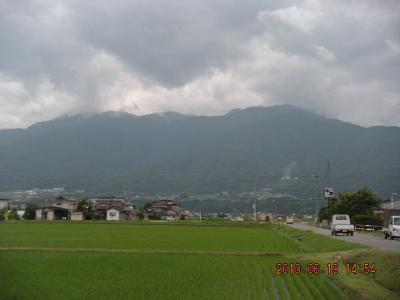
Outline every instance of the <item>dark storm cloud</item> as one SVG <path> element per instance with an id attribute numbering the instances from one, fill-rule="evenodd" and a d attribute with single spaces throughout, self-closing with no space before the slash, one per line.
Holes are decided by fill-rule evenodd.
<path id="1" fill-rule="evenodd" d="M 335 117 L 365 125 L 382 124 L 400 125 L 400 93 L 398 81 L 400 77 L 400 5 L 398 1 L 226 1 L 28 1 L 4 1 L 0 2 L 0 128 L 22 126 L 64 114 L 110 110 L 124 110 L 137 113 L 172 110 L 196 114 L 220 114 L 236 107 L 289 103 L 313 110 L 331 117 Z"/>
<path id="2" fill-rule="evenodd" d="M 221 67 L 233 60 L 240 59 L 240 44 L 244 42 L 250 37 L 260 32 L 261 28 L 257 24 L 255 17 L 259 9 L 265 7 L 262 1 L 249 1 L 244 5 L 240 5 L 233 1 L 151 1 L 139 1 L 135 3 L 123 3 L 110 7 L 109 2 L 105 0 L 102 4 L 86 2 L 81 8 L 77 18 L 86 40 L 96 47 L 102 48 L 116 55 L 134 70 L 141 72 L 167 85 L 180 85 L 185 83 L 214 67 Z"/>

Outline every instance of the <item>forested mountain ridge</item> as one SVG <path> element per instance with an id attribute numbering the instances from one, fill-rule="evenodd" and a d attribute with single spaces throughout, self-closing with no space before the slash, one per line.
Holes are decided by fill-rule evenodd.
<path id="1" fill-rule="evenodd" d="M 244 191 L 249 189 L 251 180 L 256 176 L 259 188 L 266 187 L 300 196 L 304 196 L 324 185 L 327 160 L 331 162 L 331 184 L 338 190 L 355 190 L 365 186 L 371 187 L 383 196 L 397 191 L 400 180 L 400 127 L 374 127 L 366 128 L 337 120 L 325 118 L 289 105 L 270 107 L 253 107 L 241 110 L 235 110 L 222 116 L 190 116 L 171 112 L 141 116 L 114 112 L 66 117 L 35 124 L 26 129 L 0 130 L 0 190 L 52 186 L 114 192 L 125 190 L 141 192 L 189 192 Z M 319 181 L 314 183 L 311 174 L 319 174 Z"/>

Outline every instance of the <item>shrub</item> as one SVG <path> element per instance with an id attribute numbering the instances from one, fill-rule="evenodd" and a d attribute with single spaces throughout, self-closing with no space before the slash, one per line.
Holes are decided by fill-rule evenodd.
<path id="1" fill-rule="evenodd" d="M 352 217 L 352 221 L 354 224 L 367 225 L 376 225 L 381 226 L 382 224 L 382 220 L 377 217 L 368 215 L 355 215 Z"/>

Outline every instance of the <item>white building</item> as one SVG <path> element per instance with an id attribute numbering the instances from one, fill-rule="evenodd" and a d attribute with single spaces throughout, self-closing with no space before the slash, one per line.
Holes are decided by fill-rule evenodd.
<path id="1" fill-rule="evenodd" d="M 7 209 L 8 209 L 9 199 L 1 198 L 0 199 L 0 210 L 4 208 Z"/>
<path id="2" fill-rule="evenodd" d="M 114 208 L 111 208 L 107 210 L 106 219 L 108 221 L 119 221 L 120 219 L 120 211 Z"/>

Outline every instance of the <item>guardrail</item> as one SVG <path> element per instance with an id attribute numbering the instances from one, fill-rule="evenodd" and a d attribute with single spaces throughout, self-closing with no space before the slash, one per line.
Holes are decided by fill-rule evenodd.
<path id="1" fill-rule="evenodd" d="M 366 231 L 382 231 L 382 226 L 374 225 L 369 225 L 355 224 L 357 225 L 353 225 L 355 226 L 355 230 Z"/>

